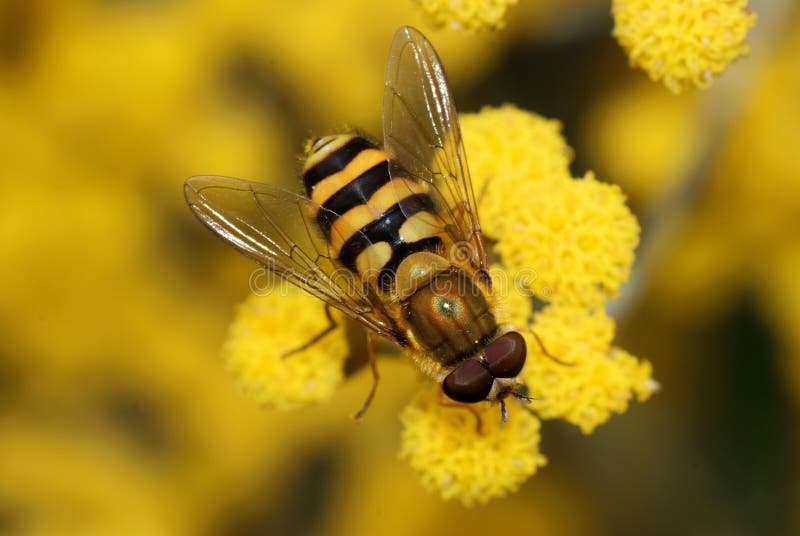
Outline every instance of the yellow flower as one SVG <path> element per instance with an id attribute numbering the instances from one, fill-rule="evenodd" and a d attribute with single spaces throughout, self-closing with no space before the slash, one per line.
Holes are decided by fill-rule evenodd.
<path id="1" fill-rule="evenodd" d="M 518 0 L 416 0 L 421 6 L 431 23 L 437 26 L 448 26 L 457 30 L 463 29 L 468 31 L 485 30 L 494 30 L 502 28 L 505 24 L 503 18 L 508 6 L 516 4 Z"/>
<path id="2" fill-rule="evenodd" d="M 436 387 L 420 393 L 402 413 L 401 418 L 404 426 L 400 456 L 410 464 L 420 476 L 424 487 L 430 491 L 438 491 L 444 499 L 456 498 L 468 506 L 504 496 L 517 490 L 521 484 L 546 463 L 546 458 L 539 453 L 540 424 L 537 418 L 517 404 L 509 406 L 509 421 L 502 424 L 498 409 L 486 403 L 467 405 L 443 402 L 441 391 Z"/>
<path id="3" fill-rule="evenodd" d="M 409 1 L 376 3 L 372 0 L 309 0 L 302 2 L 234 2 L 222 0 L 205 0 L 198 4 L 198 16 L 204 29 L 201 42 L 216 42 L 221 47 L 241 47 L 268 68 L 267 79 L 288 96 L 289 111 L 296 114 L 300 130 L 315 129 L 315 134 L 322 135 L 331 125 L 350 124 L 375 132 L 379 127 L 380 114 L 376 104 L 380 102 L 388 46 L 395 31 L 402 25 L 423 26 L 424 12 Z M 497 38 L 484 34 L 468 40 L 454 32 L 442 32 L 432 38 L 437 50 L 446 61 L 447 72 L 452 83 L 457 86 L 465 80 L 480 78 L 502 51 L 500 43 L 511 36 Z"/>
<path id="4" fill-rule="evenodd" d="M 345 359 L 348 353 L 348 344 L 340 314 L 336 327 L 313 344 L 299 351 L 295 351 L 323 331 L 328 324 L 323 304 L 292 285 L 285 284 L 274 287 L 266 296 L 251 294 L 239 307 L 222 352 L 229 368 L 237 377 L 244 391 L 266 406 L 281 409 L 288 409 L 329 399 L 342 380 Z"/>
<path id="5" fill-rule="evenodd" d="M 615 22 L 613 34 L 628 54 L 631 65 L 640 67 L 647 71 L 652 80 L 661 80 L 671 91 L 678 93 L 690 87 L 704 88 L 710 85 L 714 76 L 719 74 L 733 61 L 749 52 L 745 39 L 747 32 L 755 23 L 755 14 L 747 9 L 745 0 L 612 0 L 612 12 Z"/>
<path id="6" fill-rule="evenodd" d="M 591 433 L 595 427 L 607 421 L 613 413 L 623 413 L 634 394 L 641 401 L 646 401 L 659 385 L 651 379 L 652 367 L 647 361 L 640 362 L 632 355 L 611 345 L 614 333 L 614 321 L 600 310 L 594 311 L 572 306 L 554 306 L 534 315 L 533 329 L 546 341 L 547 351 L 568 365 L 561 364 L 543 354 L 532 337 L 528 337 L 529 359 L 523 373 L 523 378 L 533 399 L 532 408 L 543 418 L 560 418 L 576 425 L 586 434 Z"/>
<path id="7" fill-rule="evenodd" d="M 528 181 L 536 182 L 557 176 L 569 177 L 568 167 L 573 156 L 572 151 L 560 133 L 562 127 L 559 121 L 546 119 L 535 114 L 522 111 L 512 105 L 506 105 L 498 108 L 484 107 L 479 114 L 461 114 L 460 119 L 463 137 L 468 148 L 468 161 L 476 194 L 483 202 L 483 197 L 491 192 L 482 191 L 489 186 L 488 181 L 502 180 L 509 176 L 525 176 Z M 502 210 L 491 210 L 496 207 L 495 203 L 481 202 L 483 231 L 495 228 L 495 223 L 502 215 Z M 493 232 L 498 235 L 500 229 Z"/>
<path id="8" fill-rule="evenodd" d="M 671 311 L 671 316 L 688 325 L 694 325 L 706 318 L 717 316 L 734 306 L 742 288 L 751 288 L 755 279 L 763 281 L 779 279 L 768 273 L 778 264 L 769 257 L 797 244 L 797 215 L 800 211 L 800 163 L 796 150 L 800 142 L 800 98 L 800 70 L 796 67 L 800 52 L 800 32 L 787 32 L 775 45 L 758 66 L 751 88 L 743 97 L 742 106 L 714 152 L 702 187 L 690 204 L 690 210 L 684 219 L 675 225 L 676 235 L 666 246 L 667 257 L 653 270 L 647 300 L 661 311 Z M 788 299 L 790 308 L 796 306 L 786 291 L 776 295 Z"/>
<path id="9" fill-rule="evenodd" d="M 4 419 L 0 447 L 0 478 L 4 485 L 0 494 L 4 508 L 1 526 L 10 533 L 47 534 L 190 534 L 200 529 L 191 515 L 177 516 L 174 510 L 178 505 L 170 488 L 163 485 L 164 476 L 148 470 L 109 437 L 97 437 L 84 429 L 77 433 L 64 424 L 47 426 L 18 418 L 14 420 Z"/>
<path id="10" fill-rule="evenodd" d="M 676 187 L 683 171 L 701 144 L 696 131 L 699 96 L 698 92 L 689 92 L 676 96 L 641 76 L 616 85 L 596 100 L 587 116 L 582 135 L 583 157 L 592 164 L 600 175 L 613 173 L 614 182 L 622 187 L 635 206 L 646 207 L 670 188 Z"/>
<path id="11" fill-rule="evenodd" d="M 618 187 L 598 182 L 590 172 L 581 180 L 573 180 L 568 170 L 572 153 L 560 133 L 561 124 L 507 105 L 499 108 L 484 108 L 480 114 L 468 114 L 462 117 L 462 128 L 475 188 L 480 193 L 479 210 L 484 233 L 496 242 L 495 251 L 501 255 L 505 267 L 518 276 L 535 295 L 544 301 L 587 305 L 601 304 L 605 298 L 615 296 L 629 274 L 639 230 L 636 220 L 625 205 L 625 199 Z"/>

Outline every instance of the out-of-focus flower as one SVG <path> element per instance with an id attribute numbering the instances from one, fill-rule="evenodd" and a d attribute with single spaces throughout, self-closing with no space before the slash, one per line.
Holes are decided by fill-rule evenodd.
<path id="1" fill-rule="evenodd" d="M 252 293 L 239 307 L 223 351 L 223 356 L 245 391 L 265 406 L 281 409 L 288 409 L 329 399 L 342 380 L 345 359 L 348 352 L 348 344 L 341 319 L 332 331 L 324 335 L 324 344 L 311 344 L 302 350 L 296 351 L 326 327 L 325 307 L 317 300 L 291 285 L 282 285 L 272 290 L 285 289 L 286 292 L 271 292 L 263 297 Z"/>
<path id="2" fill-rule="evenodd" d="M 468 506 L 504 496 L 517 490 L 521 484 L 546 463 L 545 457 L 539 453 L 540 421 L 522 407 L 515 404 L 510 406 L 509 422 L 503 424 L 497 417 L 496 408 L 483 403 L 470 406 L 444 403 L 440 389 L 436 386 L 420 393 L 402 413 L 403 435 L 400 456 L 417 471 L 425 488 L 437 492 L 445 499 L 455 498 Z"/>
<path id="3" fill-rule="evenodd" d="M 421 7 L 432 24 L 439 26 L 447 26 L 456 30 L 476 31 L 481 30 L 495 30 L 503 27 L 505 13 L 508 7 L 517 3 L 518 0 L 415 0 Z"/>
<path id="4" fill-rule="evenodd" d="M 106 438 L 67 433 L 57 427 L 38 426 L 27 422 L 9 422 L 5 418 L 0 424 L 3 431 L 0 441 L 0 479 L 4 483 L 0 492 L 0 502 L 3 506 L 2 528 L 16 534 L 71 534 L 110 533 L 123 535 L 148 534 L 190 534 L 200 529 L 190 516 L 183 517 L 173 509 L 175 505 L 156 472 L 146 470 L 126 453 L 122 445 Z"/>
<path id="5" fill-rule="evenodd" d="M 568 170 L 571 152 L 560 133 L 560 124 L 508 105 L 462 116 L 465 146 L 473 164 L 472 171 L 485 233 L 501 260 L 494 267 L 498 321 L 515 324 L 528 340 L 528 362 L 520 377 L 526 384 L 540 417 L 566 419 L 588 433 L 615 413 L 624 413 L 633 395 L 645 401 L 656 387 L 650 365 L 613 346 L 614 322 L 601 311 L 606 299 L 615 295 L 620 284 L 628 277 L 639 228 L 618 187 L 597 182 L 591 174 L 581 179 L 573 179 Z M 457 499 L 467 505 L 483 503 L 515 490 L 546 461 L 539 451 L 539 419 L 513 403 L 509 423 L 501 424 L 499 409 L 487 401 L 467 406 L 444 401 L 437 385 L 417 397 L 401 415 L 404 426 L 401 455 L 421 477 L 425 487 L 448 499 Z M 340 377 L 342 361 L 347 350 L 344 334 L 334 332 L 297 356 L 282 357 L 282 353 L 302 344 L 325 326 L 321 305 L 297 291 L 293 295 L 250 298 L 240 308 L 225 348 L 226 359 L 255 397 L 278 408 L 328 398 Z M 545 309 L 534 311 L 532 297 L 546 303 Z M 541 349 L 531 329 L 546 343 L 548 350 Z"/>
<path id="6" fill-rule="evenodd" d="M 254 4 L 219 0 L 203 0 L 201 11 L 202 21 L 208 28 L 209 39 L 230 41 L 235 35 L 235 41 L 249 57 L 269 64 L 269 73 L 253 73 L 265 77 L 269 83 L 285 90 L 285 105 L 303 119 L 305 128 L 328 128 L 332 125 L 352 124 L 374 131 L 379 127 L 380 109 L 386 58 L 393 33 L 403 24 L 423 27 L 424 13 L 410 1 L 382 3 L 378 12 L 372 0 L 344 0 L 336 2 L 309 0 L 302 2 L 263 2 Z M 459 32 L 440 32 L 429 37 L 444 60 L 450 80 L 455 84 L 479 77 L 502 50 L 499 45 L 509 40 L 511 36 L 479 34 L 467 40 Z"/>
<path id="7" fill-rule="evenodd" d="M 583 155 L 600 175 L 613 176 L 615 184 L 619 184 L 636 207 L 646 207 L 680 180 L 680 172 L 687 167 L 687 160 L 695 154 L 699 145 L 696 135 L 698 104 L 698 92 L 688 92 L 677 96 L 641 77 L 617 84 L 596 100 L 586 120 L 582 137 Z"/>
<path id="8" fill-rule="evenodd" d="M 800 300 L 800 243 L 784 244 L 782 249 L 771 254 L 768 267 L 765 266 L 759 277 L 759 287 L 762 291 L 761 303 L 782 337 L 781 351 L 785 369 L 782 379 L 785 383 L 789 393 L 793 395 L 795 403 L 800 408 L 800 336 L 800 311 L 797 306 Z"/>
<path id="9" fill-rule="evenodd" d="M 757 281 L 768 281 L 774 264 L 770 259 L 770 255 L 780 255 L 797 242 L 797 215 L 800 211 L 800 163 L 796 149 L 800 141 L 800 103 L 793 97 L 800 93 L 800 71 L 796 66 L 800 52 L 800 38 L 796 32 L 789 32 L 764 62 L 736 122 L 731 124 L 707 172 L 706 183 L 686 218 L 675 231 L 680 234 L 668 256 L 656 269 L 651 284 L 651 299 L 659 301 L 661 311 L 672 311 L 675 318 L 687 322 L 717 314 L 730 305 L 737 295 L 736 290 Z"/>
<path id="10" fill-rule="evenodd" d="M 643 68 L 654 81 L 662 81 L 671 91 L 678 93 L 690 87 L 704 88 L 732 62 L 750 51 L 744 38 L 755 22 L 755 14 L 746 8 L 747 0 L 612 0 L 612 12 L 615 22 L 613 34 L 628 54 L 631 65 Z"/>

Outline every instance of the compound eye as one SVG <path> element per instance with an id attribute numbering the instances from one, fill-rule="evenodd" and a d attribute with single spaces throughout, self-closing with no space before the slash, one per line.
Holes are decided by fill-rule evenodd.
<path id="1" fill-rule="evenodd" d="M 494 377 L 503 378 L 511 378 L 517 376 L 521 371 L 524 365 L 526 358 L 526 346 L 524 338 L 517 332 L 510 332 L 501 336 L 486 347 L 484 351 L 484 357 L 489 370 Z"/>
<path id="2" fill-rule="evenodd" d="M 443 390 L 448 397 L 456 401 L 466 403 L 471 403 L 484 400 L 488 395 L 491 390 L 494 378 L 487 368 L 479 362 L 473 359 L 468 359 L 461 364 L 446 377 L 442 383 Z"/>

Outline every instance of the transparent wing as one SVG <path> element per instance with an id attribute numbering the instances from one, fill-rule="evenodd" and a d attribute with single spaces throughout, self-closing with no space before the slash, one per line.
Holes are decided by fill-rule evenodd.
<path id="1" fill-rule="evenodd" d="M 185 196 L 190 209 L 206 226 L 252 260 L 362 323 L 382 335 L 396 340 L 395 331 L 378 301 L 369 294 L 369 288 L 363 285 L 357 275 L 343 267 L 336 261 L 327 242 L 318 231 L 315 220 L 315 211 L 323 209 L 299 194 L 273 186 L 234 178 L 214 176 L 197 176 L 185 181 Z"/>
<path id="2" fill-rule="evenodd" d="M 429 185 L 428 192 L 437 206 L 437 211 L 447 233 L 464 253 L 464 244 L 469 245 L 471 263 L 475 269 L 486 269 L 487 263 L 474 194 L 466 162 L 458 119 L 450 88 L 441 62 L 431 44 L 418 30 L 406 26 L 396 32 L 390 49 L 383 103 L 384 148 L 390 161 L 390 172 L 392 179 L 409 175 Z M 395 188 L 403 188 L 406 182 L 394 180 Z M 402 198 L 407 194 L 398 190 L 398 197 Z"/>

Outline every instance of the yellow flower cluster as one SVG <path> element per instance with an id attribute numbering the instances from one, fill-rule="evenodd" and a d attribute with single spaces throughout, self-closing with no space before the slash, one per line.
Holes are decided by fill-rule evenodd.
<path id="1" fill-rule="evenodd" d="M 613 172 L 615 182 L 621 186 L 634 205 L 641 209 L 669 188 L 675 187 L 689 159 L 701 145 L 691 127 L 695 123 L 701 95 L 697 92 L 689 92 L 677 96 L 652 83 L 644 77 L 636 77 L 619 84 L 600 96 L 587 115 L 582 136 L 583 157 L 594 165 L 598 173 Z"/>
<path id="2" fill-rule="evenodd" d="M 517 3 L 517 0 L 417 0 L 429 20 L 436 26 L 447 26 L 457 30 L 477 31 L 482 30 L 494 30 L 504 28 L 504 16 L 508 7 Z"/>
<path id="3" fill-rule="evenodd" d="M 612 0 L 612 12 L 615 22 L 613 34 L 628 54 L 631 65 L 643 68 L 654 81 L 661 80 L 671 91 L 678 93 L 690 87 L 704 88 L 710 85 L 715 75 L 719 75 L 733 61 L 750 52 L 744 38 L 755 21 L 755 14 L 747 9 L 745 0 Z"/>
<path id="4" fill-rule="evenodd" d="M 292 285 L 281 285 L 265 296 L 252 294 L 238 307 L 236 317 L 230 328 L 228 339 L 223 349 L 223 356 L 229 368 L 238 379 L 245 392 L 267 407 L 286 409 L 328 400 L 342 381 L 344 364 L 349 349 L 343 324 L 340 320 L 334 329 L 318 341 L 299 351 L 295 351 L 323 331 L 328 324 L 323 304 Z"/>
<path id="5" fill-rule="evenodd" d="M 437 386 L 421 392 L 400 416 L 404 426 L 400 456 L 420 474 L 423 486 L 430 491 L 439 492 L 443 499 L 457 499 L 468 506 L 504 496 L 514 491 L 541 466 L 546 465 L 546 458 L 539 453 L 540 421 L 523 407 L 516 404 L 509 405 L 509 420 L 505 424 L 501 422 L 496 408 L 486 404 L 464 405 L 448 403 Z"/>
<path id="6" fill-rule="evenodd" d="M 505 268 L 523 278 L 527 288 L 543 301 L 590 306 L 602 304 L 605 299 L 616 295 L 620 286 L 628 277 L 638 236 L 638 224 L 624 203 L 624 197 L 618 187 L 596 181 L 592 173 L 579 180 L 572 179 L 568 168 L 572 153 L 560 133 L 561 126 L 558 121 L 548 120 L 508 105 L 498 108 L 486 108 L 479 114 L 462 116 L 462 127 L 475 189 L 480 192 L 479 209 L 484 233 L 496 241 L 495 251 L 500 254 Z"/>
<path id="7" fill-rule="evenodd" d="M 534 315 L 533 329 L 547 339 L 547 351 L 569 366 L 559 363 L 541 354 L 534 340 L 528 339 L 528 345 L 536 354 L 529 361 L 522 375 L 534 398 L 532 406 L 542 418 L 561 418 L 580 427 L 583 433 L 590 434 L 597 425 L 604 423 L 615 413 L 624 413 L 633 394 L 641 401 L 647 400 L 659 385 L 651 379 L 652 369 L 648 361 L 640 362 L 626 351 L 612 346 L 614 323 L 602 310 L 593 311 L 573 306 L 551 306 Z"/>
<path id="8" fill-rule="evenodd" d="M 651 378 L 651 366 L 612 346 L 614 322 L 602 312 L 605 300 L 614 296 L 629 274 L 640 228 L 626 205 L 624 197 L 617 186 L 598 182 L 590 172 L 583 179 L 572 179 L 568 168 L 572 153 L 561 135 L 559 123 L 507 105 L 499 108 L 485 108 L 480 114 L 462 116 L 462 127 L 473 180 L 480 194 L 479 207 L 484 233 L 493 240 L 503 268 L 513 279 L 504 302 L 512 324 L 533 329 L 546 346 L 547 352 L 570 367 L 545 356 L 535 338 L 526 334 L 530 357 L 522 375 L 534 399 L 533 406 L 542 418 L 563 418 L 589 433 L 613 414 L 624 412 L 633 394 L 645 401 L 658 385 Z M 549 306 L 535 313 L 526 292 Z"/>
<path id="9" fill-rule="evenodd" d="M 522 330 L 528 346 L 528 361 L 521 375 L 533 400 L 531 406 L 542 418 L 560 418 L 577 425 L 586 434 L 615 414 L 624 412 L 633 396 L 645 401 L 657 388 L 650 365 L 613 346 L 614 323 L 601 309 L 606 298 L 614 295 L 628 276 L 639 229 L 618 188 L 595 180 L 592 175 L 574 180 L 569 173 L 570 150 L 560 133 L 560 124 L 508 105 L 460 117 L 484 231 L 502 260 L 491 272 L 508 277 L 497 279 L 499 305 L 506 319 Z M 526 411 L 514 411 L 505 425 L 499 425 L 498 408 L 476 403 L 471 410 L 443 408 L 427 393 L 416 400 L 403 414 L 404 433 L 401 455 L 413 465 L 427 489 L 437 490 L 444 499 L 457 498 L 466 504 L 485 502 L 515 489 L 545 461 L 538 449 L 538 421 Z M 530 329 L 545 342 L 548 353 L 569 365 L 561 364 L 544 355 Z M 543 310 L 534 313 L 531 295 L 548 304 Z M 463 445 L 478 440 L 479 454 Z M 476 421 L 486 427 L 482 434 L 476 430 Z M 457 451 L 457 461 L 449 458 Z"/>

